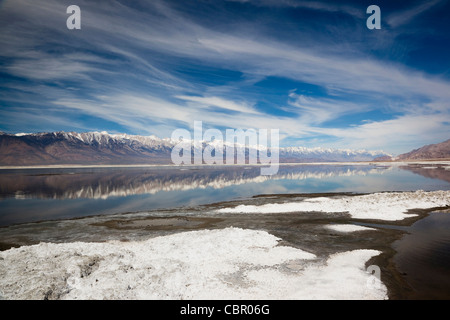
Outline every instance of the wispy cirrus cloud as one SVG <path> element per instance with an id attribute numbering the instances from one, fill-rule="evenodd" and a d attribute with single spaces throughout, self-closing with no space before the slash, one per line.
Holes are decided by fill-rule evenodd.
<path id="1" fill-rule="evenodd" d="M 314 98 L 303 95 L 300 95 L 292 91 L 289 95 L 289 105 L 293 106 L 301 119 L 305 122 L 311 125 L 320 125 L 322 124 L 344 116 L 348 114 L 361 113 L 364 109 L 364 112 L 370 111 L 370 106 L 355 103 L 347 101 L 342 101 L 325 98 Z"/>
<path id="2" fill-rule="evenodd" d="M 137 1 L 132 4 L 112 0 L 100 3 L 80 0 L 78 4 L 82 9 L 82 30 L 72 32 L 65 28 L 65 3 L 53 0 L 43 1 L 4 1 L 0 14 L 0 72 L 5 75 L 0 91 L 0 111 L 5 118 L 11 117 L 11 107 L 17 113 L 28 104 L 51 112 L 69 110 L 67 124 L 76 110 L 80 115 L 80 121 L 73 121 L 73 128 L 89 128 L 96 119 L 103 119 L 104 130 L 109 131 L 112 123 L 132 133 L 145 133 L 166 136 L 178 126 L 190 127 L 194 120 L 202 120 L 210 126 L 280 128 L 290 142 L 314 141 L 323 145 L 383 148 L 393 153 L 397 150 L 406 151 L 417 144 L 434 142 L 448 135 L 444 119 L 449 119 L 450 79 L 444 75 L 427 73 L 423 66 L 389 58 L 392 42 L 404 30 L 383 30 L 376 37 L 365 26 L 365 10 L 357 1 L 346 1 L 338 4 L 327 1 L 250 1 L 245 4 L 218 2 L 209 5 L 175 1 Z M 405 26 L 421 14 L 447 2 L 435 0 L 423 6 L 413 2 L 409 9 L 396 9 L 386 16 L 391 28 Z M 42 131 L 51 123 L 41 117 Z M 26 131 L 26 121 L 22 121 L 19 131 Z M 366 39 L 381 39 L 374 46 Z M 431 51 L 424 59 L 434 58 Z M 335 13 L 340 19 L 330 20 Z"/>
<path id="3" fill-rule="evenodd" d="M 78 111 L 119 123 L 125 127 L 130 128 L 134 128 L 145 134 L 153 134 L 155 126 L 165 129 L 162 136 L 170 136 L 172 131 L 176 128 L 180 127 L 187 128 L 193 128 L 194 121 L 203 121 L 206 125 L 221 128 L 241 128 L 245 129 L 250 128 L 272 128 L 276 129 L 282 126 L 284 130 L 283 137 L 287 134 L 292 134 L 297 135 L 306 134 L 296 119 L 290 119 L 262 114 L 248 113 L 240 108 L 240 116 L 224 113 L 220 110 L 215 112 L 205 112 L 205 105 L 199 104 L 184 105 L 161 99 L 152 95 L 132 96 L 119 94 L 114 96 L 101 96 L 94 100 L 89 101 L 78 99 L 61 99 L 54 102 L 54 105 L 59 106 L 67 110 Z M 232 104 L 235 102 L 220 99 L 221 103 Z M 126 104 L 126 108 L 122 107 Z"/>
<path id="4" fill-rule="evenodd" d="M 96 74 L 101 73 L 106 75 L 111 73 L 107 68 L 103 68 L 99 66 L 94 66 L 94 64 L 107 62 L 106 60 L 92 55 L 80 54 L 82 55 L 73 54 L 57 56 L 35 52 L 29 53 L 23 57 L 25 58 L 15 60 L 12 64 L 7 67 L 8 72 L 19 77 L 30 79 L 43 80 L 51 81 L 61 79 L 73 79 L 78 78 L 83 81 L 89 79 L 89 74 Z"/>
<path id="5" fill-rule="evenodd" d="M 442 137 L 446 137 L 450 136 L 450 130 L 447 118 L 442 118 L 442 114 L 435 114 L 427 115 L 422 114 L 418 115 L 406 115 L 388 120 L 371 122 L 347 128 L 317 128 L 317 133 L 329 135 L 337 138 L 344 142 L 348 147 L 353 148 L 363 145 L 369 148 L 376 148 L 381 145 L 391 145 L 394 150 L 401 149 L 403 145 L 409 144 L 411 140 L 417 139 L 418 136 L 427 136 L 436 141 L 441 141 Z"/>
<path id="6" fill-rule="evenodd" d="M 188 106 L 193 106 L 198 108 L 200 106 L 207 109 L 209 107 L 217 107 L 224 110 L 231 111 L 235 111 L 240 113 L 255 114 L 261 114 L 247 103 L 241 103 L 224 99 L 219 97 L 211 97 L 189 96 L 176 96 L 176 98 L 189 102 Z"/>
<path id="7" fill-rule="evenodd" d="M 387 23 L 392 27 L 397 27 L 411 22 L 414 18 L 438 5 L 447 1 L 448 0 L 433 0 L 429 1 L 423 2 L 399 12 L 391 13 L 393 14 L 388 15 L 387 19 Z"/>
<path id="8" fill-rule="evenodd" d="M 322 1 L 307 1 L 285 0 L 228 0 L 226 1 L 239 2 L 251 4 L 258 6 L 280 7 L 301 8 L 336 13 L 336 12 L 345 13 L 359 18 L 363 18 L 364 14 L 357 5 L 351 5 L 343 3 L 330 2 Z"/>

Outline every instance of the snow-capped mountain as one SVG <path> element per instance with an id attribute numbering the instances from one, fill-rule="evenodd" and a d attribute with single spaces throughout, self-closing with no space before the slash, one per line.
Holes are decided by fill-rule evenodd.
<path id="1" fill-rule="evenodd" d="M 89 132 L 85 133 L 65 132 L 51 132 L 53 133 L 19 134 L 0 134 L 0 165 L 33 165 L 56 164 L 117 164 L 170 163 L 170 154 L 173 144 L 166 140 L 153 137 L 146 137 L 123 135 L 112 135 L 105 132 Z"/>
<path id="2" fill-rule="evenodd" d="M 31 134 L 23 133 L 12 134 L 0 133 L 0 165 L 34 165 L 57 164 L 171 164 L 171 149 L 179 142 L 168 138 L 161 139 L 155 136 L 145 136 L 122 134 L 110 134 L 106 132 L 87 132 L 83 133 L 69 132 L 51 132 L 49 133 L 35 133 Z M 375 158 L 388 155 L 381 151 L 351 150 L 316 148 L 288 147 L 279 149 L 280 162 L 326 162 L 349 161 L 371 161 Z M 202 142 L 203 147 L 223 142 L 213 141 L 215 142 Z M 262 149 L 257 146 L 247 146 L 246 151 L 247 155 L 250 149 Z"/>
<path id="3" fill-rule="evenodd" d="M 388 154 L 382 151 L 353 150 L 349 149 L 340 149 L 322 148 L 318 147 L 316 148 L 294 147 L 287 147 L 285 148 L 280 148 L 280 158 L 286 161 L 282 162 L 289 162 L 290 158 L 294 162 L 299 162 L 299 160 L 315 162 L 322 161 L 330 162 L 343 161 L 371 161 L 376 158 L 382 156 L 387 156 Z"/>

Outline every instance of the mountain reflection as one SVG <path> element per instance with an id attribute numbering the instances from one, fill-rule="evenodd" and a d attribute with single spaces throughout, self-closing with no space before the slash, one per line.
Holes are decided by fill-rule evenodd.
<path id="1" fill-rule="evenodd" d="M 399 168 L 409 171 L 427 178 L 443 180 L 443 181 L 450 182 L 450 171 L 448 166 L 434 165 L 429 164 L 431 165 L 414 165 L 402 166 Z"/>
<path id="2" fill-rule="evenodd" d="M 388 169 L 383 167 L 362 166 L 301 165 L 303 166 L 282 166 L 276 175 L 270 176 L 260 176 L 260 167 L 229 167 L 173 168 L 113 168 L 91 169 L 58 169 L 10 171 L 0 173 L 0 198 L 14 197 L 18 199 L 36 198 L 45 199 L 77 199 L 81 198 L 94 199 L 107 199 L 111 197 L 122 197 L 143 194 L 154 194 L 162 191 L 187 190 L 211 188 L 218 189 L 249 183 L 260 183 L 270 180 L 302 180 L 311 178 L 318 179 L 339 176 L 367 175 L 374 173 L 380 173 Z"/>

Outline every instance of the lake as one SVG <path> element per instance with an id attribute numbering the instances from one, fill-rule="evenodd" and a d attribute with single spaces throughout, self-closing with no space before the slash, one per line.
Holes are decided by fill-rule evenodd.
<path id="1" fill-rule="evenodd" d="M 450 190 L 450 172 L 445 165 L 397 165 L 393 166 L 360 164 L 331 164 L 324 165 L 281 165 L 278 174 L 270 176 L 261 176 L 259 167 L 246 166 L 198 167 L 157 167 L 78 168 L 29 169 L 0 170 L 0 226 L 5 226 L 36 221 L 54 220 L 171 208 L 190 207 L 205 204 L 247 198 L 257 195 L 268 194 L 320 193 L 341 192 L 368 193 L 380 191 Z"/>
<path id="2" fill-rule="evenodd" d="M 258 166 L 213 166 L 172 167 L 168 166 L 65 168 L 0 169 L 0 250 L 45 242 L 52 243 L 100 243 L 110 240 L 120 240 L 122 244 L 134 240 L 139 241 L 177 234 L 181 231 L 210 230 L 225 230 L 263 230 L 281 239 L 284 245 L 315 253 L 318 266 L 335 255 L 361 250 L 378 250 L 383 253 L 366 262 L 381 267 L 381 280 L 387 285 L 389 297 L 395 299 L 447 299 L 450 291 L 449 275 L 450 221 L 448 213 L 418 210 L 419 216 L 399 221 L 373 221 L 369 219 L 355 219 L 344 212 L 275 212 L 267 214 L 236 214 L 220 213 L 221 209 L 239 206 L 277 205 L 306 200 L 313 204 L 330 197 L 338 201 L 343 196 L 350 203 L 355 195 L 387 191 L 450 190 L 450 163 L 432 163 L 389 164 L 385 163 L 355 163 L 281 165 L 277 174 L 272 176 L 261 176 Z M 368 231 L 346 233 L 329 229 L 335 225 L 369 227 Z M 373 211 L 380 215 L 391 205 L 382 202 L 381 209 Z M 443 202 L 448 203 L 446 193 Z M 373 206 L 378 200 L 370 200 Z"/>

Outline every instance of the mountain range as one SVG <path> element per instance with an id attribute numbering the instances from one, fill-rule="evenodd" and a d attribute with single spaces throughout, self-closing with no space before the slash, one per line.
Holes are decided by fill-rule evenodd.
<path id="1" fill-rule="evenodd" d="M 69 132 L 55 132 L 24 134 L 26 133 L 10 134 L 0 132 L 0 165 L 7 166 L 54 165 L 61 165 L 70 164 L 74 165 L 155 164 L 172 164 L 171 157 L 171 150 L 179 142 L 168 138 L 161 139 L 155 136 L 145 136 L 122 134 L 110 134 L 106 132 L 87 132 L 83 133 Z M 293 147 L 279 148 L 279 159 L 280 163 L 329 162 L 372 161 L 377 158 L 392 156 L 382 151 L 376 151 L 341 149 Z M 261 149 L 257 146 L 247 146 L 245 150 L 247 155 L 251 148 Z M 213 144 L 213 142 L 203 142 L 203 147 Z"/>
<path id="2" fill-rule="evenodd" d="M 403 161 L 404 160 L 429 160 L 446 159 L 450 159 L 450 139 L 440 143 L 427 145 L 422 147 L 400 155 L 393 160 Z"/>

